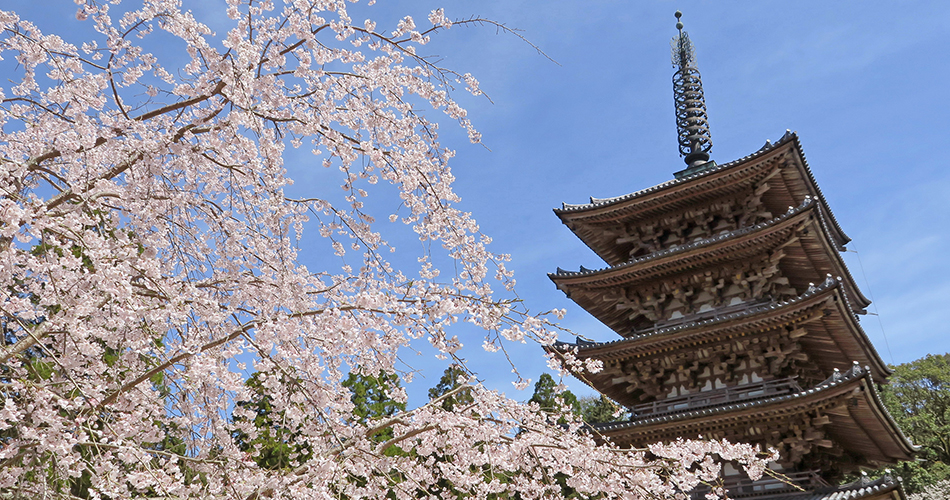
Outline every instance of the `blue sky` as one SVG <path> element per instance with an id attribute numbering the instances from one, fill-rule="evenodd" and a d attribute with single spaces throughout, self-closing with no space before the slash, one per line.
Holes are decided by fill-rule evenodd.
<path id="1" fill-rule="evenodd" d="M 459 191 L 499 250 L 512 254 L 521 296 L 534 308 L 568 307 L 566 327 L 602 341 L 617 337 L 557 291 L 545 275 L 555 269 L 604 266 L 550 211 L 562 202 L 583 203 L 590 197 L 618 196 L 668 180 L 684 166 L 676 151 L 668 41 L 675 33 L 673 12 L 678 9 L 696 47 L 698 66 L 703 76 L 713 142 L 712 158 L 723 164 L 757 150 L 767 139 L 776 140 L 788 129 L 799 132 L 807 159 L 836 217 L 853 241 L 845 258 L 861 288 L 876 301 L 861 322 L 886 362 L 901 363 L 950 350 L 944 304 L 950 293 L 950 265 L 947 260 L 950 223 L 950 160 L 941 152 L 950 146 L 950 125 L 942 117 L 941 97 L 950 78 L 950 4 L 937 2 L 774 2 L 484 1 L 444 3 L 449 16 L 481 15 L 525 30 L 524 34 L 560 64 L 553 64 L 510 37 L 496 35 L 492 29 L 448 31 L 454 55 L 447 60 L 477 76 L 495 104 L 478 101 L 467 105 L 491 152 L 461 144 L 454 166 Z M 520 358 L 523 365 L 538 363 L 533 376 L 544 369 L 529 347 Z"/>
<path id="2" fill-rule="evenodd" d="M 767 139 L 776 140 L 788 129 L 799 132 L 807 159 L 838 221 L 853 241 L 846 257 L 854 277 L 874 302 L 862 324 L 886 362 L 902 363 L 930 354 L 950 351 L 945 302 L 950 293 L 950 210 L 950 168 L 946 93 L 950 75 L 950 2 L 768 1 L 750 2 L 590 0 L 382 0 L 366 12 L 382 25 L 407 13 L 421 22 L 432 8 L 444 7 L 449 18 L 487 17 L 519 30 L 558 63 L 551 62 L 514 36 L 498 34 L 493 27 L 454 28 L 435 37 L 424 53 L 444 56 L 444 65 L 476 76 L 493 101 L 469 97 L 461 99 L 483 136 L 485 147 L 470 144 L 447 122 L 442 129 L 443 143 L 459 152 L 452 165 L 464 209 L 474 213 L 484 232 L 494 237 L 493 250 L 511 254 L 521 297 L 533 311 L 567 307 L 566 327 L 601 341 L 617 337 L 563 296 L 545 276 L 557 268 L 600 267 L 604 264 L 551 213 L 561 202 L 582 203 L 589 198 L 621 195 L 668 180 L 684 166 L 677 153 L 673 112 L 669 40 L 675 33 L 673 12 L 679 9 L 696 48 L 698 65 L 703 77 L 713 141 L 712 158 L 722 164 L 757 150 Z M 76 8 L 72 2 L 0 0 L 0 8 L 18 11 L 48 31 L 67 30 Z M 524 399 L 512 390 L 503 358 L 475 355 L 472 361 L 487 384 Z M 514 355 L 523 373 L 535 379 L 546 368 L 539 346 L 515 346 Z M 425 379 L 411 385 L 412 402 L 423 403 L 425 389 L 435 384 L 441 371 L 424 355 L 412 365 L 423 369 Z M 203 18 L 220 1 L 196 0 L 184 3 Z M 568 384 L 579 393 L 589 393 L 577 382 Z M 307 187 L 308 173 L 301 171 L 302 187 Z M 467 342 L 477 350 L 480 339 Z"/>

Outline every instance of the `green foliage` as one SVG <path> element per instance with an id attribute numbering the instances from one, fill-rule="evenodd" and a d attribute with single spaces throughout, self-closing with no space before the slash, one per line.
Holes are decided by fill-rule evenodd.
<path id="1" fill-rule="evenodd" d="M 437 385 L 428 391 L 428 395 L 430 399 L 436 399 L 456 389 L 460 386 L 457 378 L 468 375 L 458 364 L 451 364 L 444 372 Z M 441 407 L 447 411 L 452 411 L 459 405 L 466 405 L 472 403 L 473 399 L 470 389 L 462 389 L 457 393 L 445 399 L 441 403 Z"/>
<path id="2" fill-rule="evenodd" d="M 393 401 L 389 395 L 392 391 L 400 386 L 399 376 L 380 371 L 376 376 L 370 376 L 357 372 L 351 372 L 342 385 L 350 390 L 354 407 L 353 414 L 360 422 L 365 424 L 373 420 L 377 420 L 392 416 L 397 412 L 405 410 L 406 404 Z M 378 442 L 385 442 L 393 437 L 392 429 L 388 428 L 380 430 L 373 438 Z"/>
<path id="3" fill-rule="evenodd" d="M 910 494 L 922 492 L 930 485 L 950 479 L 950 353 L 939 355 L 932 354 L 912 362 L 898 365 L 889 379 L 889 384 L 882 386 L 881 391 L 883 402 L 902 430 L 920 448 L 916 461 L 903 462 L 889 468 L 892 474 L 902 477 L 906 491 Z M 871 476 L 883 474 L 882 470 Z"/>
<path id="4" fill-rule="evenodd" d="M 376 376 L 370 376 L 357 372 L 351 372 L 342 385 L 351 391 L 351 400 L 355 406 L 353 414 L 363 423 L 369 420 L 375 420 L 394 415 L 398 411 L 405 411 L 406 404 L 393 401 L 388 394 L 400 386 L 399 376 L 380 371 Z"/>
<path id="5" fill-rule="evenodd" d="M 551 375 L 543 373 L 539 378 L 535 385 L 535 390 L 529 402 L 537 403 L 543 411 L 554 412 L 561 405 L 565 406 L 571 409 L 573 413 L 580 414 L 581 408 L 576 396 L 568 390 L 558 393 L 557 384 Z"/>
<path id="6" fill-rule="evenodd" d="M 929 486 L 942 481 L 950 481 L 950 465 L 940 461 L 926 461 L 922 462 L 908 461 L 875 472 L 870 474 L 873 478 L 882 475 L 888 470 L 893 475 L 901 478 L 905 489 L 908 494 L 922 492 Z"/>
<path id="7" fill-rule="evenodd" d="M 941 355 L 929 355 L 910 363 L 899 365 L 884 392 L 884 401 L 906 434 L 916 443 L 923 446 L 926 451 L 925 459 L 950 463 L 950 353 Z"/>
<path id="8" fill-rule="evenodd" d="M 894 469 L 903 478 L 908 492 L 913 493 L 939 481 L 950 479 L 950 353 L 940 355 L 932 354 L 912 362 L 899 365 L 882 391 L 884 403 L 906 435 L 916 444 L 921 447 L 917 462 L 904 462 Z"/>
<path id="9" fill-rule="evenodd" d="M 580 413 L 584 421 L 589 424 L 614 422 L 623 419 L 623 414 L 616 418 L 614 415 L 620 407 L 604 395 L 597 396 L 587 396 L 579 398 Z"/>
<path id="10" fill-rule="evenodd" d="M 254 416 L 253 423 L 257 431 L 257 436 L 253 437 L 238 430 L 232 435 L 241 450 L 250 452 L 257 449 L 255 460 L 260 467 L 273 470 L 292 468 L 309 459 L 310 454 L 309 445 L 296 442 L 299 435 L 284 425 L 283 412 L 274 412 L 272 397 L 264 389 L 261 373 L 257 372 L 244 383 L 252 390 L 251 400 L 236 402 L 237 406 L 252 412 Z M 246 420 L 245 416 L 235 415 L 233 419 L 237 424 Z"/>
<path id="11" fill-rule="evenodd" d="M 260 467 L 275 470 L 293 468 L 309 459 L 311 451 L 308 445 L 300 440 L 300 435 L 285 425 L 283 412 L 275 411 L 272 398 L 263 387 L 262 373 L 256 373 L 244 383 L 253 391 L 250 400 L 237 402 L 236 406 L 253 413 L 253 423 L 258 435 L 253 437 L 242 431 L 237 431 L 232 435 L 241 450 L 256 453 L 255 460 Z M 350 390 L 354 409 L 353 414 L 359 422 L 365 424 L 394 415 L 396 412 L 405 410 L 405 404 L 393 401 L 387 394 L 400 386 L 398 376 L 381 372 L 375 376 L 368 376 L 353 371 L 342 385 Z M 378 431 L 372 438 L 378 442 L 384 442 L 392 438 L 392 430 L 388 428 Z M 240 423 L 248 419 L 238 412 L 233 417 L 234 423 Z M 400 453 L 397 448 L 391 447 L 383 453 Z"/>

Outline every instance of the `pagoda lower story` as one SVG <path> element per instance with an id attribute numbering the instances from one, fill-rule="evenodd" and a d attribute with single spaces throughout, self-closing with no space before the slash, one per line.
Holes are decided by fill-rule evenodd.
<path id="1" fill-rule="evenodd" d="M 576 374 L 582 381 L 629 409 L 628 421 L 593 426 L 592 431 L 618 445 L 635 447 L 682 438 L 723 439 L 775 448 L 781 456 L 773 468 L 788 479 L 751 482 L 736 475 L 725 479 L 730 498 L 847 499 L 904 499 L 899 481 L 889 477 L 838 485 L 846 475 L 912 458 L 915 448 L 903 435 L 881 402 L 877 389 L 890 374 L 857 320 L 869 303 L 855 284 L 840 255 L 849 240 L 836 222 L 806 162 L 796 133 L 790 133 L 750 155 L 730 163 L 696 162 L 671 181 L 635 193 L 554 210 L 563 223 L 607 263 L 603 269 L 559 270 L 549 276 L 561 291 L 620 336 L 613 342 L 558 343 L 548 350 L 603 363 L 601 372 Z"/>

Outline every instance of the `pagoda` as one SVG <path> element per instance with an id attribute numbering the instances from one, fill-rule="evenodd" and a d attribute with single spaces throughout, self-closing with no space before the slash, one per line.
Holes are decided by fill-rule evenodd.
<path id="1" fill-rule="evenodd" d="M 558 270 L 549 276 L 560 290 L 621 337 L 612 342 L 557 343 L 548 350 L 603 362 L 601 372 L 575 374 L 584 382 L 629 409 L 630 420 L 593 426 L 601 437 L 621 446 L 638 446 L 684 438 L 722 439 L 773 447 L 781 454 L 775 467 L 788 481 L 767 478 L 754 482 L 728 473 L 724 482 L 731 498 L 810 499 L 904 499 L 900 481 L 890 477 L 833 487 L 846 475 L 912 458 L 916 447 L 903 435 L 883 405 L 877 388 L 891 374 L 857 320 L 871 302 L 859 290 L 840 255 L 849 240 L 835 219 L 805 159 L 799 137 L 792 132 L 744 157 L 722 165 L 710 160 L 711 139 L 699 71 L 695 64 L 695 53 L 677 13 L 678 36 L 673 39 L 674 89 L 679 148 L 687 166 L 667 182 L 623 196 L 555 209 L 557 216 L 607 264 L 603 269 Z"/>

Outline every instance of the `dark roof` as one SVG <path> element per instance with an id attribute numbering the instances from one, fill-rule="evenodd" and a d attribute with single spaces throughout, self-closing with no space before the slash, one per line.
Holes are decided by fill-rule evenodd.
<path id="1" fill-rule="evenodd" d="M 853 483 L 838 486 L 833 489 L 827 489 L 810 492 L 791 493 L 775 497 L 768 497 L 769 500 L 860 500 L 894 492 L 898 492 L 898 498 L 903 499 L 906 498 L 901 481 L 889 475 L 885 475 L 878 479 L 871 481 L 863 478 Z M 756 497 L 748 497 L 752 500 Z"/>
<path id="2" fill-rule="evenodd" d="M 813 381 L 827 375 L 835 368 L 846 368 L 855 361 L 868 366 L 877 381 L 884 382 L 894 372 L 881 358 L 849 305 L 847 297 L 837 280 L 828 279 L 800 295 L 783 301 L 762 304 L 742 310 L 735 311 L 646 331 L 631 337 L 605 342 L 595 342 L 577 338 L 576 343 L 559 341 L 543 348 L 547 351 L 572 356 L 580 360 L 594 359 L 604 363 L 605 368 L 602 372 L 592 373 L 581 370 L 574 373 L 575 377 L 598 392 L 603 393 L 626 406 L 639 404 L 636 398 L 642 394 L 625 383 L 617 384 L 614 378 L 620 376 L 607 367 L 626 366 L 630 373 L 637 371 L 632 364 L 625 364 L 625 360 L 652 359 L 669 351 L 690 350 L 705 348 L 727 342 L 736 337 L 753 336 L 790 325 L 797 325 L 808 330 L 809 334 L 797 339 L 802 349 L 816 365 L 817 372 L 809 372 L 807 379 Z M 809 322 L 815 311 L 823 311 L 825 316 L 832 314 L 841 319 L 830 322 Z M 833 344 L 837 349 L 827 348 Z"/>
<path id="3" fill-rule="evenodd" d="M 584 204 L 571 204 L 563 203 L 560 209 L 553 210 L 563 220 L 562 215 L 577 213 L 621 203 L 655 193 L 699 179 L 707 177 L 763 156 L 775 149 L 790 143 L 794 145 L 802 161 L 805 173 L 810 184 L 821 205 L 822 211 L 827 214 L 830 220 L 835 241 L 842 245 L 850 241 L 849 237 L 844 233 L 826 202 L 806 159 L 797 133 L 787 130 L 781 139 L 775 143 L 767 141 L 765 145 L 754 153 L 724 164 L 701 170 L 694 174 L 681 177 L 647 188 L 621 196 L 601 199 L 592 197 L 590 203 Z"/>
<path id="4" fill-rule="evenodd" d="M 594 278 L 601 274 L 600 280 L 613 280 L 621 276 L 630 276 L 632 272 L 642 273 L 648 268 L 650 262 L 687 253 L 698 248 L 711 246 L 775 228 L 803 213 L 810 212 L 817 215 L 817 223 L 821 228 L 814 233 L 821 234 L 822 245 L 828 245 L 828 251 L 824 252 L 834 273 L 845 277 L 848 292 L 852 297 L 855 312 L 864 313 L 866 307 L 870 304 L 870 300 L 864 296 L 842 258 L 834 249 L 836 245 L 835 240 L 829 232 L 821 206 L 814 198 L 806 197 L 798 207 L 790 207 L 786 213 L 760 223 L 703 239 L 657 251 L 628 261 L 624 263 L 599 269 L 587 269 L 582 267 L 579 271 L 566 271 L 559 267 L 555 273 L 548 273 L 549 277 L 559 288 L 573 286 L 568 280 L 572 281 L 578 278 Z M 617 326 L 608 322 L 582 304 L 578 303 L 583 307 L 616 330 Z M 656 266 L 666 265 L 657 263 Z M 585 280 L 588 284 L 593 283 Z"/>
<path id="5" fill-rule="evenodd" d="M 600 273 L 624 269 L 667 256 L 683 253 L 693 249 L 732 239 L 762 229 L 776 225 L 811 208 L 814 204 L 813 199 L 806 199 L 799 207 L 791 207 L 788 212 L 761 223 L 727 232 L 703 239 L 657 251 L 628 261 L 622 264 L 596 269 L 588 269 L 582 267 L 580 271 L 568 271 L 558 267 L 556 272 L 547 274 L 551 279 L 567 277 L 591 276 Z"/>
<path id="6" fill-rule="evenodd" d="M 545 346 L 545 349 L 563 350 L 577 348 L 578 353 L 606 347 L 621 349 L 656 337 L 699 328 L 706 328 L 738 319 L 752 317 L 764 312 L 780 310 L 790 308 L 812 297 L 841 286 L 841 281 L 830 276 L 816 286 L 810 288 L 800 295 L 776 302 L 770 302 L 738 311 L 724 314 L 718 314 L 698 320 L 688 321 L 674 325 L 649 330 L 620 339 L 603 342 L 595 342 L 578 338 L 576 343 L 557 341 L 551 346 Z M 846 293 L 841 295 L 847 314 L 854 320 L 856 329 L 862 340 L 869 345 L 873 345 L 867 334 L 861 326 L 860 320 Z M 886 367 L 883 361 L 878 361 L 888 374 L 893 372 Z M 876 358 L 878 351 L 873 351 Z"/>
<path id="7" fill-rule="evenodd" d="M 562 341 L 558 341 L 551 347 L 559 349 L 572 349 L 576 347 L 579 352 L 607 346 L 615 346 L 620 349 L 627 345 L 638 343 L 645 339 L 696 328 L 703 328 L 732 320 L 756 315 L 762 312 L 789 307 L 839 285 L 838 281 L 829 276 L 825 281 L 802 294 L 783 301 L 764 304 L 728 314 L 718 315 L 703 320 L 687 322 L 673 326 L 659 328 L 613 341 L 601 342 L 586 341 L 579 339 L 576 344 Z"/>
<path id="8" fill-rule="evenodd" d="M 651 425 L 685 421 L 696 418 L 754 408 L 764 408 L 774 404 L 792 401 L 828 391 L 838 386 L 865 379 L 868 392 L 875 407 L 881 410 L 885 425 L 889 426 L 907 453 L 911 454 L 918 449 L 902 432 L 884 405 L 876 389 L 869 369 L 861 367 L 856 361 L 851 369 L 843 373 L 837 371 L 829 378 L 812 388 L 795 393 L 770 397 L 742 402 L 732 403 L 692 410 L 687 409 L 679 412 L 652 417 L 634 418 L 625 422 L 594 424 L 590 428 L 604 435 L 619 431 L 623 431 Z"/>
<path id="9" fill-rule="evenodd" d="M 682 332 L 693 330 L 707 330 L 714 329 L 718 326 L 735 320 L 751 318 L 766 313 L 775 312 L 782 315 L 784 310 L 795 310 L 795 306 L 826 293 L 842 287 L 838 279 L 829 277 L 816 286 L 810 288 L 800 295 L 781 301 L 763 304 L 736 311 L 649 330 L 624 338 L 612 341 L 600 342 L 589 341 L 578 338 L 576 343 L 557 341 L 552 346 L 544 346 L 545 350 L 566 351 L 576 349 L 578 356 L 606 359 L 607 354 L 595 352 L 606 349 L 613 353 L 620 353 L 646 343 L 653 343 L 659 341 L 659 337 L 669 336 Z M 882 379 L 893 372 L 880 357 L 867 334 L 863 329 L 846 293 L 839 292 L 837 296 L 841 298 L 842 313 L 851 318 L 854 327 L 850 330 L 856 333 L 861 344 L 870 347 L 866 351 L 870 359 L 866 360 L 875 368 L 874 372 Z M 586 376 L 581 379 L 589 383 Z"/>

